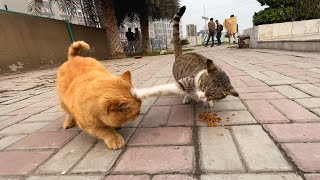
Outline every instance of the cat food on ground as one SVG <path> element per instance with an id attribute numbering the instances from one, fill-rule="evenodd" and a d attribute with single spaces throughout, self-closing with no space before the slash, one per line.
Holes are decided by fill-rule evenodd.
<path id="1" fill-rule="evenodd" d="M 208 126 L 212 127 L 219 126 L 219 124 L 217 123 L 221 122 L 221 118 L 218 117 L 217 114 L 211 114 L 207 112 L 202 112 L 204 113 L 199 114 L 199 117 L 200 121 L 207 123 Z"/>

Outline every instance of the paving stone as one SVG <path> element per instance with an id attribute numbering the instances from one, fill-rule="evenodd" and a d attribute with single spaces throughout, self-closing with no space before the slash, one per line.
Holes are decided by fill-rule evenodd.
<path id="1" fill-rule="evenodd" d="M 251 100 L 245 102 L 247 105 L 249 109 L 257 121 L 263 123 L 270 123 L 285 122 L 289 122 L 289 120 L 283 115 L 278 111 L 270 104 L 265 100 Z"/>
<path id="2" fill-rule="evenodd" d="M 84 132 L 82 132 L 66 145 L 48 161 L 37 169 L 36 174 L 65 173 L 69 171 L 71 167 L 77 163 L 87 152 L 92 146 L 96 141 L 96 139 L 90 136 Z"/>
<path id="3" fill-rule="evenodd" d="M 295 99 L 295 101 L 306 108 L 320 108 L 320 98 L 305 98 L 301 99 Z"/>
<path id="4" fill-rule="evenodd" d="M 280 85 L 285 85 L 292 84 L 303 83 L 305 82 L 297 79 L 285 79 L 283 80 L 271 80 L 265 81 L 265 83 L 271 86 Z"/>
<path id="5" fill-rule="evenodd" d="M 85 175 L 79 176 L 81 175 L 75 175 L 71 176 L 32 176 L 27 179 L 28 180 L 44 180 L 42 179 L 49 180 L 100 180 L 104 177 L 103 176 L 99 176 Z"/>
<path id="6" fill-rule="evenodd" d="M 282 100 L 270 100 L 269 102 L 272 104 L 283 113 L 286 117 L 295 122 L 302 122 L 319 121 L 320 119 L 319 117 L 309 111 L 293 101 L 285 99 L 280 99 Z"/>
<path id="7" fill-rule="evenodd" d="M 218 124 L 223 125 L 231 125 L 250 124 L 255 124 L 257 123 L 255 120 L 248 111 L 224 111 L 215 113 L 219 117 L 223 120 Z M 208 126 L 207 123 L 205 123 L 199 120 L 198 116 L 197 118 L 196 125 L 199 126 Z"/>
<path id="8" fill-rule="evenodd" d="M 320 141 L 320 123 L 305 123 L 303 124 L 273 124 L 263 126 L 270 132 L 270 134 L 279 142 L 305 142 Z"/>
<path id="9" fill-rule="evenodd" d="M 240 88 L 236 88 L 236 91 L 241 94 L 244 93 L 257 93 L 266 92 L 270 92 L 275 91 L 275 90 L 268 86 L 259 86 L 257 87 L 248 87 Z"/>
<path id="10" fill-rule="evenodd" d="M 169 118 L 167 126 L 193 126 L 194 118 L 194 106 L 192 105 L 175 105 L 174 107 L 173 105 Z"/>
<path id="11" fill-rule="evenodd" d="M 34 132 L 48 124 L 49 123 L 44 122 L 42 123 L 31 123 L 15 124 L 11 126 L 0 131 L 0 134 L 14 135 L 17 134 L 29 134 Z"/>
<path id="12" fill-rule="evenodd" d="M 142 115 L 148 114 L 147 113 L 151 107 L 152 106 L 145 105 L 141 106 L 140 113 Z"/>
<path id="13" fill-rule="evenodd" d="M 151 174 L 158 173 L 167 173 L 174 172 L 185 173 L 189 173 L 193 172 L 195 160 L 194 153 L 194 148 L 191 146 L 180 146 L 176 147 L 172 146 L 167 146 L 165 147 L 136 147 L 128 148 L 119 161 L 114 170 L 116 172 L 138 172 Z"/>
<path id="14" fill-rule="evenodd" d="M 201 169 L 205 172 L 213 172 L 217 173 L 224 172 L 244 172 L 244 169 L 241 163 L 241 161 L 238 155 L 237 150 L 233 141 L 230 133 L 227 129 L 221 128 L 204 127 L 200 129 L 200 134 L 199 132 L 200 140 L 200 156 Z"/>
<path id="15" fill-rule="evenodd" d="M 50 107 L 32 107 L 28 106 L 28 107 L 23 108 L 9 113 L 5 115 L 13 115 L 28 114 L 36 114 L 41 112 L 49 108 Z"/>
<path id="16" fill-rule="evenodd" d="M 12 116 L 9 118 L 0 122 L 0 130 L 10 126 L 23 120 L 29 117 L 31 115 L 15 115 L 17 116 Z"/>
<path id="17" fill-rule="evenodd" d="M 137 129 L 132 137 L 129 142 L 128 145 L 177 145 L 190 144 L 192 140 L 191 141 L 192 136 L 192 132 L 191 128 L 187 127 L 165 127 L 161 128 L 141 128 Z"/>
<path id="18" fill-rule="evenodd" d="M 111 150 L 107 148 L 104 142 L 100 140 L 85 156 L 73 169 L 72 172 L 75 173 L 96 172 L 108 172 L 122 151 L 122 149 L 116 150 Z M 131 128 L 124 128 L 119 131 L 119 132 L 127 142 L 128 140 L 131 136 L 135 129 Z"/>
<path id="19" fill-rule="evenodd" d="M 25 175 L 27 174 L 48 158 L 53 152 L 53 151 L 36 152 L 26 151 L 10 151 L 6 152 L 0 152 L 0 175 Z"/>
<path id="20" fill-rule="evenodd" d="M 150 179 L 148 175 L 109 175 L 103 180 L 150 180 Z"/>
<path id="21" fill-rule="evenodd" d="M 130 121 L 124 124 L 122 127 L 129 128 L 134 128 L 138 126 L 144 117 L 145 116 L 139 115 L 134 121 Z"/>
<path id="22" fill-rule="evenodd" d="M 16 142 L 25 137 L 25 135 L 17 135 L 15 136 L 7 136 L 1 139 L 0 140 L 0 150 L 2 150 L 6 148 L 10 145 Z"/>
<path id="23" fill-rule="evenodd" d="M 13 116 L 0 116 L 0 122 L 10 118 Z"/>
<path id="24" fill-rule="evenodd" d="M 142 105 L 143 106 L 150 106 L 154 104 L 157 99 L 158 98 L 150 98 L 146 100 L 143 100 Z"/>
<path id="25" fill-rule="evenodd" d="M 314 108 L 316 109 L 312 109 L 310 110 L 319 116 L 320 116 L 320 108 Z"/>
<path id="26" fill-rule="evenodd" d="M 244 93 L 240 94 L 240 98 L 246 100 L 264 99 L 280 99 L 285 98 L 284 96 L 277 92 L 264 92 L 260 93 Z"/>
<path id="27" fill-rule="evenodd" d="M 263 130 L 260 126 L 255 125 L 253 126 L 236 126 L 232 127 L 235 137 L 241 153 L 247 165 L 249 172 L 254 172 L 275 171 L 288 171 L 292 170 L 292 168 L 282 155 L 279 150 L 273 142 Z"/>
<path id="28" fill-rule="evenodd" d="M 61 117 L 56 120 L 51 122 L 47 125 L 38 131 L 39 132 L 55 131 L 60 131 L 63 127 L 63 123 L 65 119 L 65 116 L 63 116 Z"/>
<path id="29" fill-rule="evenodd" d="M 144 118 L 140 125 L 140 127 L 156 127 L 163 126 L 167 124 L 168 116 L 169 116 L 171 107 L 169 106 L 155 106 L 151 108 L 148 113 Z"/>
<path id="30" fill-rule="evenodd" d="M 304 175 L 306 179 L 307 180 L 320 180 L 320 174 L 306 174 Z"/>
<path id="31" fill-rule="evenodd" d="M 26 179 L 23 177 L 19 177 L 15 176 L 17 177 L 7 176 L 0 176 L 0 180 L 22 180 Z"/>
<path id="32" fill-rule="evenodd" d="M 155 104 L 156 105 L 160 106 L 161 105 L 179 105 L 183 104 L 183 97 L 162 97 L 158 98 L 158 99 Z"/>
<path id="33" fill-rule="evenodd" d="M 300 91 L 295 88 L 291 87 L 293 86 L 286 85 L 282 85 L 284 86 L 273 86 L 274 90 L 275 89 L 282 94 L 289 98 L 303 98 L 310 97 L 310 96 Z"/>
<path id="34" fill-rule="evenodd" d="M 22 123 L 37 122 L 48 122 L 53 121 L 65 115 L 65 113 L 63 112 L 55 112 L 51 113 L 40 113 L 32 116 L 23 121 L 22 122 Z"/>
<path id="35" fill-rule="evenodd" d="M 151 179 L 154 180 L 196 180 L 196 178 L 194 178 L 191 176 L 180 174 L 174 174 L 172 175 L 156 175 Z"/>
<path id="36" fill-rule="evenodd" d="M 210 110 L 210 112 L 228 111 L 241 111 L 246 110 L 246 108 L 241 101 L 229 101 L 225 102 L 214 102 L 213 106 Z M 209 110 L 205 110 L 202 103 L 197 103 L 199 104 L 196 104 L 197 115 L 205 111 L 207 112 Z"/>
<path id="37" fill-rule="evenodd" d="M 294 84 L 293 86 L 297 88 L 306 93 L 316 97 L 320 97 L 320 87 L 314 86 L 316 85 L 308 84 Z"/>
<path id="38" fill-rule="evenodd" d="M 304 180 L 299 176 L 295 174 L 289 173 L 287 174 L 235 174 L 213 175 L 215 174 L 209 175 L 203 175 L 201 176 L 201 180 L 241 180 Z"/>
<path id="39" fill-rule="evenodd" d="M 78 131 L 62 131 L 58 132 L 45 132 L 33 133 L 16 143 L 10 146 L 8 149 L 35 149 L 58 148 L 62 147 L 65 144 L 79 133 Z"/>
<path id="40" fill-rule="evenodd" d="M 284 144 L 283 147 L 289 156 L 291 157 L 298 167 L 300 169 L 305 172 L 319 172 L 320 170 L 320 143 L 287 143 L 289 144 Z"/>
<path id="41" fill-rule="evenodd" d="M 63 112 L 61 109 L 60 105 L 56 105 L 58 106 L 55 106 L 44 111 L 42 112 L 44 113 L 57 112 Z"/>

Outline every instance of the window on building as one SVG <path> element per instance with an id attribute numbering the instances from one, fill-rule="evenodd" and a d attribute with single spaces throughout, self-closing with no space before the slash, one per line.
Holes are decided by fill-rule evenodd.
<path id="1" fill-rule="evenodd" d="M 82 17 L 82 12 L 81 11 L 77 11 L 77 15 L 80 17 Z"/>

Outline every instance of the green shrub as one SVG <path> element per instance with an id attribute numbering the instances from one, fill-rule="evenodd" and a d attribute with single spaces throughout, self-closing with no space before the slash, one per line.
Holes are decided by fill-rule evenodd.
<path id="1" fill-rule="evenodd" d="M 190 43 L 187 39 L 183 39 L 182 38 L 181 43 L 182 46 L 190 44 Z"/>
<path id="2" fill-rule="evenodd" d="M 295 21 L 304 20 L 315 19 L 319 19 L 320 17 L 320 0 L 256 0 L 262 5 L 266 5 L 270 7 L 264 9 L 264 10 L 254 13 L 253 19 L 253 23 L 256 27 L 256 25 L 276 23 Z"/>
<path id="3" fill-rule="evenodd" d="M 254 13 L 253 19 L 253 23 L 255 26 L 263 24 L 267 24 L 276 23 L 286 22 L 294 20 L 294 8 L 292 7 L 286 7 L 284 8 L 275 8 L 277 9 L 271 8 L 267 8 L 256 13 Z"/>

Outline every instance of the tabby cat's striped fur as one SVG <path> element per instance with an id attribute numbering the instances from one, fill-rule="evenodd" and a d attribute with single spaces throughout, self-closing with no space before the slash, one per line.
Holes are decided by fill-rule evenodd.
<path id="1" fill-rule="evenodd" d="M 239 96 L 235 89 L 231 86 L 230 80 L 226 73 L 211 60 L 197 53 L 188 53 L 182 54 L 182 49 L 179 31 L 179 24 L 180 20 L 186 9 L 183 5 L 174 17 L 173 22 L 173 42 L 175 54 L 175 61 L 173 67 L 173 75 L 176 81 L 176 83 L 169 84 L 157 86 L 150 88 L 140 89 L 133 92 L 138 98 L 144 98 L 152 96 L 167 95 L 179 94 L 185 96 L 184 103 L 188 103 L 191 99 L 198 100 L 205 102 L 209 102 L 209 105 L 212 105 L 212 100 L 217 100 L 225 98 L 228 95 Z"/>

